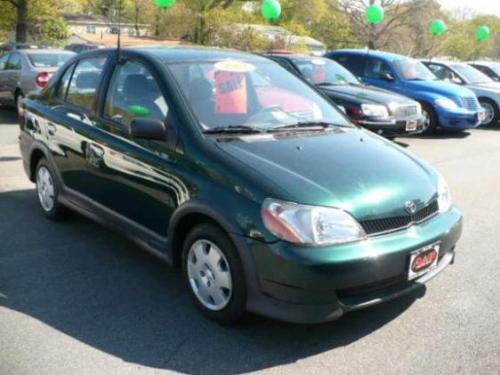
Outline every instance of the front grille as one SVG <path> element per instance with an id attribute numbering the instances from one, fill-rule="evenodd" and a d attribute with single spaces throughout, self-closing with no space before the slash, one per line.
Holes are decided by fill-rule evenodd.
<path id="1" fill-rule="evenodd" d="M 467 110 L 474 111 L 478 110 L 480 106 L 478 101 L 477 98 L 473 97 L 463 97 L 462 100 L 464 106 Z"/>
<path id="2" fill-rule="evenodd" d="M 407 117 L 414 116 L 418 114 L 418 110 L 417 105 L 402 105 L 395 107 L 393 111 L 393 115 L 396 117 Z"/>
<path id="3" fill-rule="evenodd" d="M 368 235 L 401 229 L 406 227 L 413 223 L 421 222 L 429 218 L 439 211 L 437 199 L 432 202 L 412 215 L 393 217 L 361 221 L 360 224 Z"/>

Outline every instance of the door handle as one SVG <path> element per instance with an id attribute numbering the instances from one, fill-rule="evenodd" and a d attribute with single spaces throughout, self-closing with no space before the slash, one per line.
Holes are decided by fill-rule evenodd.
<path id="1" fill-rule="evenodd" d="M 89 163 L 90 164 L 97 168 L 103 166 L 104 160 L 104 149 L 100 146 L 97 145 L 93 143 L 88 143 L 86 146 L 86 158 Z"/>
<path id="2" fill-rule="evenodd" d="M 55 135 L 55 134 L 57 130 L 56 126 L 52 123 L 49 122 L 47 125 L 47 130 L 48 134 L 52 136 Z"/>
<path id="3" fill-rule="evenodd" d="M 85 123 L 89 125 L 92 125 L 92 123 L 88 116 L 82 113 L 83 114 L 72 112 L 66 112 L 67 116 L 74 119 Z"/>

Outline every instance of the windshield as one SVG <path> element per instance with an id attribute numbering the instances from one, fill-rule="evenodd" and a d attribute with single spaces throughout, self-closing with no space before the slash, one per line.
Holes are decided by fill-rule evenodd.
<path id="1" fill-rule="evenodd" d="M 74 55 L 71 53 L 33 53 L 27 55 L 32 65 L 37 68 L 56 68 L 63 65 L 67 60 Z"/>
<path id="2" fill-rule="evenodd" d="M 355 84 L 359 83 L 356 77 L 346 69 L 337 63 L 325 58 L 294 58 L 293 61 L 305 78 L 312 83 L 317 85 L 326 84 L 342 84 L 351 83 Z"/>
<path id="3" fill-rule="evenodd" d="M 413 59 L 405 58 L 394 61 L 394 65 L 397 72 L 399 76 L 406 80 L 436 80 L 437 78 L 425 65 L 418 61 Z"/>
<path id="4" fill-rule="evenodd" d="M 490 68 L 498 75 L 500 75 L 500 64 L 494 64 L 490 65 Z"/>
<path id="5" fill-rule="evenodd" d="M 480 71 L 468 65 L 464 64 L 455 64 L 450 66 L 455 70 L 469 83 L 478 83 L 493 82 L 490 78 Z"/>
<path id="6" fill-rule="evenodd" d="M 194 61 L 169 64 L 171 70 L 204 130 L 225 127 L 247 127 L 251 129 L 270 129 L 307 122 L 337 124 L 343 126 L 352 126 L 344 116 L 320 95 L 301 80 L 274 62 L 264 61 L 222 60 L 218 61 Z"/>

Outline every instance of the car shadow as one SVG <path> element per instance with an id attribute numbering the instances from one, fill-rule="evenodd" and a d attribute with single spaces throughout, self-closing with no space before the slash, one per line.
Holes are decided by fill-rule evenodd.
<path id="1" fill-rule="evenodd" d="M 433 139 L 461 139 L 469 137 L 471 135 L 470 131 L 457 131 L 441 129 L 437 129 L 431 134 L 427 135 L 419 134 L 415 135 L 401 136 L 401 138 L 412 138 Z"/>
<path id="2" fill-rule="evenodd" d="M 13 109 L 6 107 L 0 107 L 0 124 L 5 125 L 18 125 L 17 120 L 18 122 L 17 113 L 14 108 Z"/>
<path id="3" fill-rule="evenodd" d="M 70 215 L 65 222 L 52 222 L 44 218 L 37 204 L 33 189 L 13 192 L 0 193 L 0 287 L 0 306 L 20 312 L 96 349 L 130 362 L 159 369 L 167 369 L 185 373 L 205 373 L 232 374 L 259 370 L 296 362 L 301 359 L 350 344 L 379 329 L 405 312 L 415 300 L 425 294 L 425 289 L 391 302 L 348 314 L 337 321 L 313 326 L 292 325 L 254 316 L 237 326 L 221 326 L 203 317 L 191 302 L 179 271 L 170 268 L 120 236 L 90 221 L 76 215 Z"/>
<path id="4" fill-rule="evenodd" d="M 21 160 L 21 158 L 16 156 L 0 156 L 0 162 L 7 162 Z"/>
<path id="5" fill-rule="evenodd" d="M 496 131 L 500 131 L 500 122 L 495 125 L 483 126 L 476 128 L 479 130 Z"/>

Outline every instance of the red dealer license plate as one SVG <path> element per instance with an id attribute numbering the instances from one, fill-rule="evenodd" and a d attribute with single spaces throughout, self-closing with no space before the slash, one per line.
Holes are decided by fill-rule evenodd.
<path id="1" fill-rule="evenodd" d="M 411 280 L 420 276 L 430 271 L 436 267 L 438 262 L 439 254 L 439 244 L 433 244 L 420 249 L 411 253 L 410 258 L 408 273 L 408 279 Z"/>

